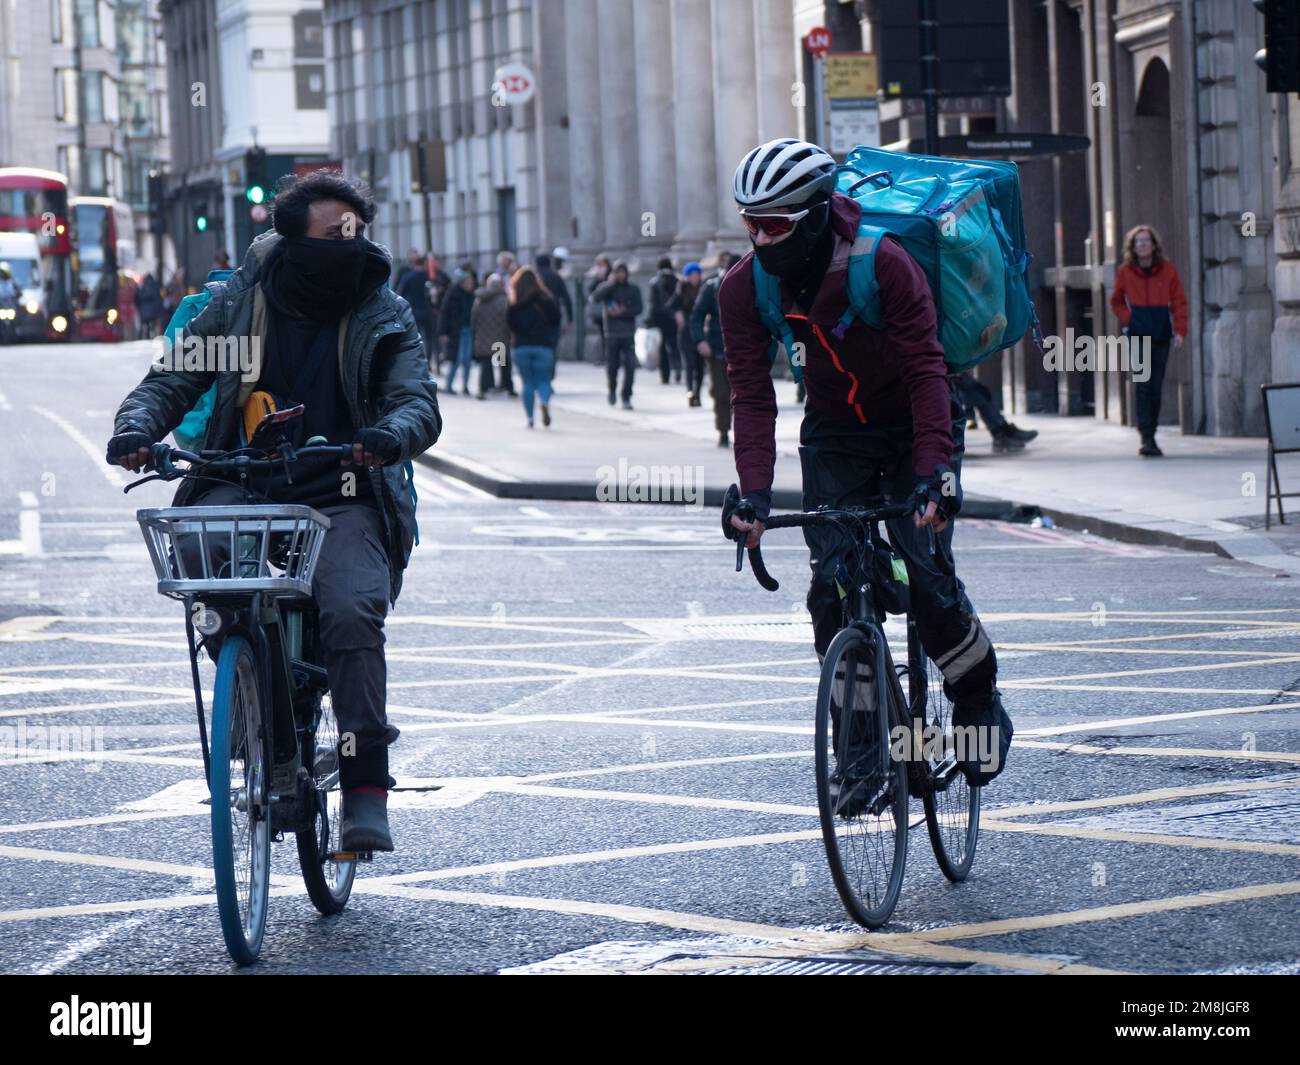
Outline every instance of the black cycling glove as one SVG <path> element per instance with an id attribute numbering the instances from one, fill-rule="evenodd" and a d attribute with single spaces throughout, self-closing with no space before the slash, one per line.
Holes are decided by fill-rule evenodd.
<path id="1" fill-rule="evenodd" d="M 381 465 L 386 465 L 396 460 L 400 453 L 400 442 L 396 435 L 389 430 L 377 428 L 365 428 L 357 431 L 353 443 L 361 445 L 363 451 L 375 455 Z"/>
<path id="2" fill-rule="evenodd" d="M 149 434 L 134 430 L 113 435 L 108 442 L 106 452 L 106 462 L 111 465 L 117 465 L 122 458 L 135 455 L 139 450 L 151 448 L 154 442 Z"/>
<path id="3" fill-rule="evenodd" d="M 732 484 L 724 496 L 722 516 L 722 528 L 724 535 L 729 539 L 735 540 L 740 534 L 731 524 L 731 517 L 739 508 L 744 507 L 752 510 L 755 520 L 766 521 L 770 514 L 771 504 L 771 489 L 755 490 L 741 497 L 737 486 Z"/>
<path id="4" fill-rule="evenodd" d="M 961 510 L 962 500 L 962 492 L 960 482 L 955 472 L 948 465 L 941 464 L 936 467 L 931 477 L 918 481 L 912 495 L 916 512 L 923 515 L 929 503 L 933 502 L 937 504 L 938 511 L 948 518 L 955 516 Z"/>

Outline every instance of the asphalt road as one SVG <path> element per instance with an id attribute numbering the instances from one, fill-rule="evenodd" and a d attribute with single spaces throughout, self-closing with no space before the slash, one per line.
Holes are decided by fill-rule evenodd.
<path id="1" fill-rule="evenodd" d="M 890 926 L 873 935 L 848 922 L 827 871 L 815 810 L 811 729 L 817 670 L 802 604 L 807 558 L 795 532 L 770 536 L 765 554 L 783 589 L 771 595 L 734 570 L 713 511 L 641 505 L 502 502 L 428 471 L 419 474 L 421 538 L 388 631 L 390 715 L 403 734 L 393 753 L 395 852 L 364 866 L 346 913 L 322 919 L 300 889 L 292 844 L 275 847 L 274 871 L 281 875 L 257 972 L 471 972 L 572 970 L 1053 972 L 1070 966 L 1136 972 L 1300 972 L 1296 901 L 1300 887 L 1300 602 L 1294 580 L 1210 556 L 1128 546 L 1062 531 L 963 520 L 956 537 L 958 568 L 1000 652 L 1002 687 L 1019 732 L 1007 772 L 986 792 L 984 828 L 971 878 L 951 886 L 935 866 L 923 828 L 913 833 L 904 892 Z M 210 840 L 179 605 L 160 597 L 132 512 L 169 498 L 157 485 L 123 497 L 124 478 L 101 462 L 113 409 L 148 361 L 142 345 L 0 348 L 0 669 L 0 964 L 5 973 L 230 973 L 212 894 Z M 21 728 L 84 725 L 96 748 L 68 758 L 12 751 Z"/>

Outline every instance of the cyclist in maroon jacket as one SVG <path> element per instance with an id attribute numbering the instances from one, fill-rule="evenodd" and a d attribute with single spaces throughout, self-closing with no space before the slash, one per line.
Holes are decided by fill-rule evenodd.
<path id="1" fill-rule="evenodd" d="M 907 562 L 912 602 L 923 646 L 943 674 L 955 724 L 998 728 L 1000 747 L 992 766 L 964 765 L 971 783 L 985 783 L 1002 770 L 1012 730 L 996 688 L 997 656 L 952 566 L 952 521 L 961 506 L 960 470 L 966 420 L 948 378 L 931 292 L 919 266 L 895 239 L 883 240 L 874 257 L 885 327 L 879 331 L 857 320 L 838 338 L 834 329 L 847 309 L 846 266 L 859 226 L 860 206 L 835 190 L 835 162 L 823 149 L 806 142 L 783 138 L 754 148 L 737 167 L 732 190 L 754 247 L 727 273 L 718 296 L 734 416 L 734 451 L 742 499 L 753 507 L 757 519 L 749 523 L 732 514 L 729 522 L 754 547 L 771 506 L 777 405 L 770 369 L 771 336 L 758 311 L 752 265 L 754 258 L 780 282 L 782 307 L 802 363 L 807 400 L 800 435 L 804 509 L 861 504 L 880 495 L 917 502 L 912 518 L 887 523 L 891 540 Z M 842 617 L 834 574 L 848 545 L 820 526 L 805 529 L 813 574 L 808 600 L 819 658 L 824 655 Z"/>

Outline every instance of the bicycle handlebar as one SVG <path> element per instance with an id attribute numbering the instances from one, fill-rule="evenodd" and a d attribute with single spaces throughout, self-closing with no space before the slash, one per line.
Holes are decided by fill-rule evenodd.
<path id="1" fill-rule="evenodd" d="M 192 475 L 215 472 L 260 470 L 305 458 L 350 458 L 354 452 L 352 444 L 311 444 L 297 449 L 287 444 L 280 445 L 276 457 L 257 457 L 245 453 L 248 448 L 229 451 L 213 450 L 192 452 L 160 442 L 152 445 L 150 452 L 154 474 L 136 481 L 124 488 L 125 492 L 153 480 L 171 481 Z M 188 467 L 181 469 L 174 464 L 177 460 L 189 463 Z"/>
<path id="2" fill-rule="evenodd" d="M 904 517 L 914 512 L 914 504 L 909 501 L 888 503 L 878 507 L 849 507 L 771 516 L 763 522 L 765 530 L 802 527 L 810 525 L 830 525 L 839 528 L 847 521 L 868 524 Z M 779 590 L 779 582 L 771 576 L 765 565 L 760 545 L 745 550 L 743 537 L 738 532 L 736 570 L 742 572 L 744 556 L 747 552 L 755 578 L 764 589 L 773 592 Z M 755 516 L 751 508 L 742 503 L 734 513 L 744 521 L 753 521 Z"/>

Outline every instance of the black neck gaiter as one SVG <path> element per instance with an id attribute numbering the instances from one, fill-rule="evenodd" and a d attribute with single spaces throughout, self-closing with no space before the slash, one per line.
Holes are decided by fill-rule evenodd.
<path id="1" fill-rule="evenodd" d="M 337 240 L 302 237 L 287 237 L 284 242 L 284 253 L 277 258 L 268 278 L 269 286 L 277 303 L 306 318 L 321 321 L 333 321 L 354 308 L 360 297 L 361 281 L 371 246 L 365 238 Z"/>

